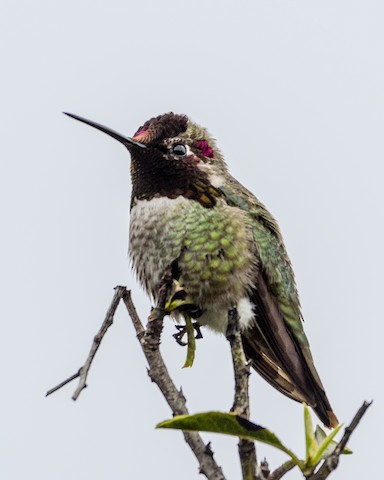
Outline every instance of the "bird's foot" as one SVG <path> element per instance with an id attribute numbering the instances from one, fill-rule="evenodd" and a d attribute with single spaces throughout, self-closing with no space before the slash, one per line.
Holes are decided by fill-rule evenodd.
<path id="1" fill-rule="evenodd" d="M 187 343 L 182 340 L 184 336 L 187 332 L 187 328 L 186 325 L 175 325 L 175 326 L 178 331 L 177 333 L 173 334 L 173 336 L 178 344 L 182 346 L 187 346 Z M 193 326 L 196 331 L 196 334 L 195 339 L 199 339 L 203 338 L 199 323 L 197 322 L 193 322 Z"/>
<path id="2" fill-rule="evenodd" d="M 172 289 L 170 293 L 170 299 L 166 303 L 165 307 L 165 311 L 169 314 L 176 310 L 180 308 L 191 304 L 187 297 L 187 293 L 185 289 L 181 286 L 177 280 L 173 280 Z"/>
<path id="3" fill-rule="evenodd" d="M 165 308 L 166 313 L 170 314 L 177 310 L 180 312 L 186 312 L 189 316 L 193 318 L 197 318 L 201 316 L 204 311 L 199 307 L 189 298 L 186 290 L 181 286 L 177 280 L 173 280 L 173 285 L 170 297 L 170 300 L 166 303 Z"/>

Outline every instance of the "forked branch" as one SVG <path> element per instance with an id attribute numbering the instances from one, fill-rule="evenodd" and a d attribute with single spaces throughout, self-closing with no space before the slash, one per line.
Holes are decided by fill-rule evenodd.
<path id="1" fill-rule="evenodd" d="M 48 391 L 46 395 L 52 394 L 76 378 L 80 378 L 79 383 L 72 397 L 75 401 L 85 387 L 88 374 L 96 353 L 105 334 L 113 322 L 113 316 L 122 298 L 133 323 L 139 341 L 149 366 L 148 373 L 152 381 L 157 384 L 172 411 L 173 415 L 189 415 L 186 405 L 186 400 L 181 390 L 177 389 L 170 376 L 164 362 L 159 349 L 161 333 L 163 328 L 163 319 L 166 313 L 165 305 L 172 287 L 172 280 L 171 272 L 167 271 L 164 275 L 161 284 L 158 304 L 149 317 L 145 329 L 140 319 L 133 304 L 130 292 L 125 287 L 119 286 L 115 288 L 115 294 L 102 326 L 94 338 L 89 354 L 83 366 L 73 375 Z M 210 480 L 225 480 L 221 467 L 215 462 L 210 445 L 204 443 L 199 433 L 193 432 L 183 432 L 185 439 L 198 461 L 200 473 Z"/>
<path id="2" fill-rule="evenodd" d="M 122 299 L 127 288 L 119 286 L 115 288 L 115 293 L 112 301 L 101 327 L 95 336 L 89 353 L 85 362 L 82 367 L 80 367 L 78 371 L 56 386 L 46 392 L 46 396 L 50 395 L 77 378 L 79 378 L 79 384 L 72 396 L 72 400 L 76 401 L 83 389 L 87 387 L 86 383 L 89 371 L 97 351 L 100 345 L 102 340 L 110 326 L 113 324 L 113 317 L 121 299 Z"/>

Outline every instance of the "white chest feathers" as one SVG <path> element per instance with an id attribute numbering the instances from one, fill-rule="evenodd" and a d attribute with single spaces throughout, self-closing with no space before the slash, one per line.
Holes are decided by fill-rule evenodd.
<path id="1" fill-rule="evenodd" d="M 168 233 L 173 227 L 172 219 L 176 216 L 183 216 L 188 207 L 189 201 L 180 195 L 175 199 L 171 199 L 166 197 L 154 198 L 150 200 L 137 200 L 131 209 L 130 220 L 129 247 L 129 252 L 133 268 L 138 278 L 148 293 L 154 296 L 154 291 L 165 269 L 174 258 L 178 256 L 179 252 L 174 250 L 173 246 L 167 244 Z"/>

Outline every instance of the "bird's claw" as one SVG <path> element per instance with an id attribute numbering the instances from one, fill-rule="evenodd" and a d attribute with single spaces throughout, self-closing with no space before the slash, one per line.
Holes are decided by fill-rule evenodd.
<path id="1" fill-rule="evenodd" d="M 178 344 L 182 346 L 187 346 L 187 343 L 182 340 L 184 336 L 187 332 L 187 330 L 185 325 L 175 325 L 175 326 L 178 331 L 177 333 L 173 334 L 173 336 Z M 194 321 L 193 326 L 196 331 L 196 334 L 195 339 L 199 339 L 203 338 L 199 323 Z"/>

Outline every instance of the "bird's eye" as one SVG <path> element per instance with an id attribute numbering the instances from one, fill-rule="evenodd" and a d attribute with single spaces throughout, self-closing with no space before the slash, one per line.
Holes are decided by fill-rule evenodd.
<path id="1" fill-rule="evenodd" d="M 177 143 L 172 146 L 172 152 L 177 155 L 179 156 L 183 156 L 186 155 L 187 151 L 186 146 L 183 144 L 181 144 Z"/>

